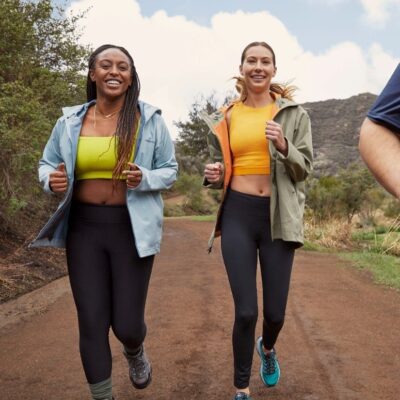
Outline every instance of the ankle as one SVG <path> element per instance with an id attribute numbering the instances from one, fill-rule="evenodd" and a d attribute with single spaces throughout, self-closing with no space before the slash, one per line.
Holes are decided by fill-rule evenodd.
<path id="1" fill-rule="evenodd" d="M 110 378 L 94 384 L 89 384 L 89 387 L 92 397 L 93 400 L 111 400 L 112 398 L 112 385 L 111 376 Z"/>
<path id="2" fill-rule="evenodd" d="M 141 354 L 143 348 L 143 344 L 135 349 L 127 348 L 129 347 L 124 346 L 124 351 L 127 356 L 131 357 L 135 357 Z"/>

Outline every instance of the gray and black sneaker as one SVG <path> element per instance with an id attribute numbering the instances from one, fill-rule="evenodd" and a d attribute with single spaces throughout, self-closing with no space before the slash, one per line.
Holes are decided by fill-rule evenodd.
<path id="1" fill-rule="evenodd" d="M 150 384 L 152 376 L 152 372 L 151 365 L 148 359 L 143 344 L 135 355 L 128 354 L 124 348 L 123 353 L 128 361 L 129 369 L 129 377 L 131 381 L 133 386 L 138 389 L 144 389 Z"/>
<path id="2" fill-rule="evenodd" d="M 247 394 L 248 393 L 243 392 L 237 392 L 233 400 L 252 400 L 254 399 Z"/>

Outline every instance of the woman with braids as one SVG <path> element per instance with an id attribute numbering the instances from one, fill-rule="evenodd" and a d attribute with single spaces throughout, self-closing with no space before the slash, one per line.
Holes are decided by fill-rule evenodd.
<path id="1" fill-rule="evenodd" d="M 71 287 L 77 309 L 80 338 L 80 351 L 84 370 L 93 399 L 112 400 L 111 369 L 111 354 L 108 336 L 111 327 L 115 335 L 123 343 L 123 352 L 128 362 L 130 380 L 135 388 L 144 389 L 151 382 L 151 367 L 143 346 L 146 330 L 144 315 L 147 292 L 155 254 L 160 250 L 163 209 L 160 191 L 171 187 L 176 178 L 177 168 L 172 141 L 158 109 L 138 100 L 140 89 L 139 79 L 131 56 L 124 48 L 112 45 L 102 45 L 90 55 L 87 82 L 87 104 L 63 109 L 64 115 L 57 121 L 39 164 L 39 178 L 47 192 L 61 194 L 63 198 L 58 208 L 31 246 L 46 246 L 66 247 L 68 269 Z"/>
<path id="2" fill-rule="evenodd" d="M 292 100 L 293 87 L 286 87 L 271 82 L 277 71 L 274 50 L 266 42 L 252 42 L 244 50 L 241 58 L 240 75 L 236 83 L 241 97 L 225 109 L 204 118 L 210 129 L 208 140 L 213 163 L 205 165 L 205 187 L 224 189 L 215 229 L 210 240 L 210 251 L 214 237 L 221 235 L 222 253 L 235 305 L 235 320 L 233 330 L 233 340 L 235 400 L 251 399 L 249 386 L 258 313 L 256 280 L 257 258 L 260 264 L 263 289 L 263 316 L 262 335 L 257 339 L 256 348 L 261 360 L 260 375 L 263 383 L 268 387 L 276 385 L 281 375 L 275 345 L 280 331 L 283 326 L 292 266 L 295 249 L 303 244 L 304 181 L 311 170 L 312 160 L 312 143 L 309 117 L 304 109 Z"/>

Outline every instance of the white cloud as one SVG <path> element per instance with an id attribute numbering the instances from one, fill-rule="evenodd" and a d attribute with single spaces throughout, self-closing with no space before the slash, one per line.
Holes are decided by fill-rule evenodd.
<path id="1" fill-rule="evenodd" d="M 70 7 L 75 11 L 92 7 L 87 16 L 82 22 L 84 30 L 82 41 L 97 47 L 105 42 L 125 46 L 134 58 L 142 85 L 141 98 L 161 108 L 172 135 L 177 136 L 172 121 L 186 118 L 190 106 L 198 94 L 210 94 L 213 90 L 222 95 L 234 87 L 231 77 L 237 74 L 242 50 L 248 43 L 257 40 L 264 40 L 271 44 L 276 53 L 278 71 L 276 79 L 283 82 L 294 79 L 294 84 L 300 88 L 297 98 L 299 102 L 323 100 L 330 98 L 345 98 L 365 91 L 380 92 L 398 62 L 378 44 L 373 45 L 367 55 L 352 42 L 340 43 L 321 54 L 306 52 L 293 34 L 289 32 L 280 20 L 267 12 L 247 13 L 240 11 L 233 13 L 219 13 L 213 16 L 210 27 L 201 26 L 181 16 L 169 17 L 165 11 L 159 11 L 150 17 L 142 17 L 138 3 L 133 0 L 117 0 L 112 8 L 109 2 L 100 2 L 93 0 L 81 0 Z"/>
<path id="2" fill-rule="evenodd" d="M 365 12 L 363 18 L 365 22 L 372 26 L 379 28 L 384 27 L 391 17 L 392 13 L 395 9 L 400 10 L 400 0 L 360 0 Z M 395 22 L 397 24 L 397 17 Z"/>

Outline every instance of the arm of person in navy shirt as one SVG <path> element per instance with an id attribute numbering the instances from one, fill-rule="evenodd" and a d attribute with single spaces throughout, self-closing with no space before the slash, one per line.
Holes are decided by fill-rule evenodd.
<path id="1" fill-rule="evenodd" d="M 365 163 L 380 184 L 389 192 L 400 200 L 400 136 L 395 133 L 384 126 L 376 123 L 366 117 L 361 128 L 360 134 L 359 147 L 360 153 Z"/>
<path id="2" fill-rule="evenodd" d="M 360 134 L 359 147 L 360 153 L 364 161 L 375 177 L 380 184 L 393 195 L 400 199 L 400 64 L 399 64 L 380 95 L 371 108 L 361 128 Z"/>

